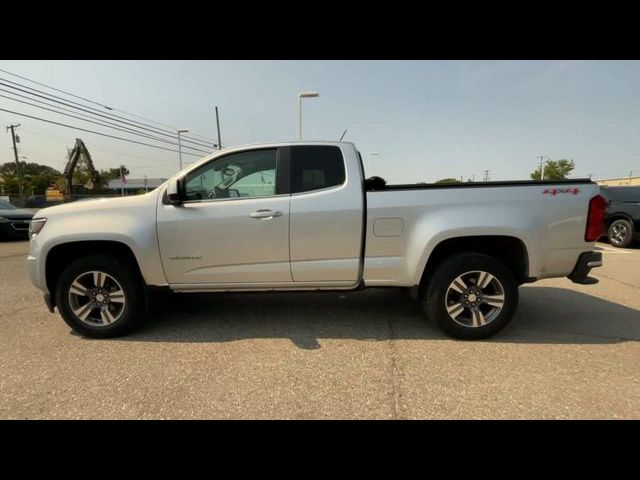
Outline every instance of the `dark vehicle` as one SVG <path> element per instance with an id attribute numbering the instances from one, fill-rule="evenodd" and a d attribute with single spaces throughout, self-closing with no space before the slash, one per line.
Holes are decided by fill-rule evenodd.
<path id="1" fill-rule="evenodd" d="M 27 210 L 22 210 L 17 208 L 10 203 L 4 200 L 0 200 L 0 238 L 5 238 L 7 237 L 29 239 L 29 228 L 33 213 Z"/>
<path id="2" fill-rule="evenodd" d="M 640 186 L 607 187 L 603 186 L 600 190 L 601 195 L 606 199 L 605 223 L 607 230 L 607 235 L 611 244 L 616 247 L 628 247 L 634 240 L 640 240 Z"/>

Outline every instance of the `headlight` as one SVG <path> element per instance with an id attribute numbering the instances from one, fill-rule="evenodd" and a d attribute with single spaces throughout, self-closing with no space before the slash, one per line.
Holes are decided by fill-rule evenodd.
<path id="1" fill-rule="evenodd" d="M 45 218 L 40 218 L 38 219 L 32 219 L 30 223 L 29 232 L 29 236 L 31 239 L 35 237 L 42 230 L 46 223 L 47 219 Z"/>
<path id="2" fill-rule="evenodd" d="M 7 223 L 10 221 L 4 217 L 0 217 L 0 223 Z"/>

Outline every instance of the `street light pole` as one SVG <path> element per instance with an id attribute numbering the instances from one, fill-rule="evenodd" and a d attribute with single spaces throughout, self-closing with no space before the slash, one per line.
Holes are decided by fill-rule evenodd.
<path id="1" fill-rule="evenodd" d="M 218 145 L 218 149 L 221 150 L 222 148 L 221 142 L 220 127 L 218 110 L 218 106 L 215 106 L 216 120 L 217 129 Z"/>
<path id="2" fill-rule="evenodd" d="M 308 92 L 303 92 L 299 93 L 298 98 L 298 111 L 297 134 L 297 139 L 302 141 L 302 122 L 301 118 L 302 110 L 302 98 L 310 98 L 319 97 L 319 92 L 310 91 Z"/>
<path id="3" fill-rule="evenodd" d="M 540 179 L 541 181 L 544 180 L 544 166 L 543 164 L 544 156 L 540 156 L 537 158 L 540 158 Z"/>
<path id="4" fill-rule="evenodd" d="M 181 133 L 186 133 L 189 131 L 184 129 L 181 130 L 177 130 L 178 140 L 179 165 L 181 171 L 182 169 L 182 161 L 181 142 Z"/>

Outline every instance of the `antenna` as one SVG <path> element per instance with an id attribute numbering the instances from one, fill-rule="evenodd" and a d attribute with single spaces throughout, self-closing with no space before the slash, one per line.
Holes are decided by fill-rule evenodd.
<path id="1" fill-rule="evenodd" d="M 339 140 L 339 141 L 343 141 L 342 140 L 344 137 L 347 131 L 347 129 L 345 129 L 342 135 Z"/>

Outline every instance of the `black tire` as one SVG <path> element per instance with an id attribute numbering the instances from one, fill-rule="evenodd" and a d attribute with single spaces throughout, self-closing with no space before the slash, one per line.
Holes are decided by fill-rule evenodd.
<path id="1" fill-rule="evenodd" d="M 633 226 L 631 222 L 625 219 L 617 219 L 611 223 L 608 229 L 608 236 L 610 244 L 615 247 L 622 248 L 626 248 L 632 243 L 633 237 Z M 615 232 L 617 228 L 618 232 Z M 620 233 L 625 232 L 627 233 Z"/>
<path id="2" fill-rule="evenodd" d="M 465 252 L 450 257 L 437 266 L 428 280 L 428 285 L 423 294 L 422 304 L 428 318 L 435 322 L 444 332 L 453 337 L 467 340 L 487 338 L 495 334 L 509 322 L 515 311 L 518 301 L 518 285 L 512 272 L 498 260 L 493 257 L 483 254 Z M 447 310 L 447 292 L 453 281 L 462 275 L 474 271 L 482 271 L 493 275 L 501 285 L 504 296 L 504 301 L 501 311 L 494 313 L 495 317 L 482 326 L 470 326 L 462 325 L 451 317 Z M 483 306 L 482 308 L 491 308 L 491 306 Z M 463 310 L 462 313 L 471 311 Z"/>
<path id="3" fill-rule="evenodd" d="M 144 317 L 144 287 L 139 274 L 125 262 L 113 256 L 97 254 L 84 257 L 74 261 L 63 270 L 57 282 L 55 296 L 59 312 L 66 323 L 76 332 L 84 336 L 95 338 L 109 338 L 123 335 L 131 331 L 141 323 Z M 88 325 L 74 314 L 69 297 L 69 292 L 72 284 L 79 275 L 96 270 L 104 272 L 114 278 L 120 285 L 124 293 L 126 300 L 122 308 L 122 313 L 114 322 L 107 325 L 98 326 Z"/>

